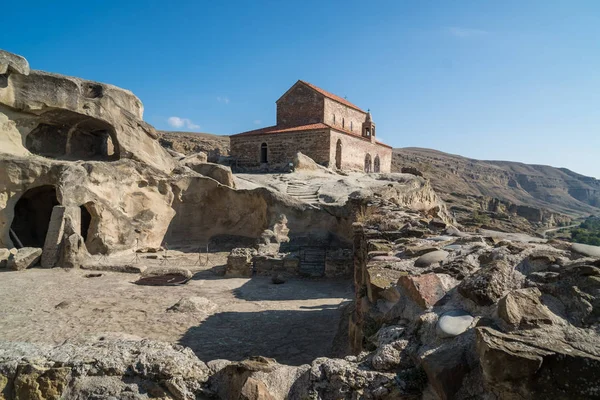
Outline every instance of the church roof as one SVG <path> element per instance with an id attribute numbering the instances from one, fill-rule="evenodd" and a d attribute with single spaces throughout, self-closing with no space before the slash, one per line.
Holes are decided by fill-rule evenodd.
<path id="1" fill-rule="evenodd" d="M 308 82 L 301 80 L 298 81 L 308 86 L 312 89 L 316 91 L 326 97 L 349 107 L 365 113 L 365 111 L 364 111 L 357 106 L 347 100 L 343 98 L 318 87 Z"/>
<path id="2" fill-rule="evenodd" d="M 306 86 L 320 94 L 332 100 L 366 114 L 366 112 L 347 100 L 343 98 L 318 87 L 308 82 L 301 80 L 299 80 L 286 91 L 276 102 L 276 103 L 283 98 L 295 87 L 300 83 Z"/>
<path id="3" fill-rule="evenodd" d="M 329 129 L 330 127 L 323 123 L 314 123 L 316 124 L 311 124 L 299 126 L 285 127 L 277 126 L 272 126 L 258 129 L 237 134 L 232 136 L 241 136 L 265 134 L 270 134 L 290 132 L 299 131 L 313 130 L 322 129 Z"/>

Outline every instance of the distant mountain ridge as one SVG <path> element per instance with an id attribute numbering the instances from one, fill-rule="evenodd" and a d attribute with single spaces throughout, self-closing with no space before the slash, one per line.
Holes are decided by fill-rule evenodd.
<path id="1" fill-rule="evenodd" d="M 458 193 L 465 195 L 493 197 L 516 204 L 548 209 L 552 211 L 573 216 L 581 216 L 600 213 L 600 180 L 582 175 L 564 168 L 505 161 L 487 161 L 472 159 L 435 150 L 420 148 L 398 148 L 394 150 L 392 171 L 397 171 L 409 167 L 414 168 L 431 180 L 433 186 L 438 192 L 446 194 Z"/>

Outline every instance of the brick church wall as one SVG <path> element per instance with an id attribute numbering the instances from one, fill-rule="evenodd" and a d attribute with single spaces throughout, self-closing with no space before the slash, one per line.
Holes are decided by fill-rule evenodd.
<path id="1" fill-rule="evenodd" d="M 324 97 L 310 88 L 303 85 L 298 85 L 277 101 L 277 126 L 299 126 L 323 122 Z"/>
<path id="2" fill-rule="evenodd" d="M 324 101 L 324 123 L 328 124 L 328 125 L 356 133 L 360 135 L 361 133 L 363 123 L 366 119 L 366 113 L 354 109 L 341 104 L 335 101 L 325 98 Z M 335 116 L 335 122 L 334 119 L 334 114 Z"/>
<path id="3" fill-rule="evenodd" d="M 376 156 L 380 157 L 380 172 L 391 172 L 391 167 L 392 149 L 388 147 L 373 143 L 371 141 L 332 130 L 330 142 L 331 143 L 330 154 L 330 158 L 333 166 L 335 162 L 336 158 L 337 141 L 340 140 L 342 145 L 342 162 L 341 169 L 348 170 L 364 170 L 366 153 L 370 154 L 373 165 Z"/>
<path id="4" fill-rule="evenodd" d="M 258 135 L 236 136 L 231 136 L 231 153 L 237 157 L 237 166 L 249 168 L 261 166 L 260 160 L 261 148 L 262 143 L 266 143 L 268 151 L 268 162 L 270 166 L 274 166 L 278 164 L 284 165 L 292 162 L 295 155 L 298 151 L 310 157 L 319 164 L 327 165 L 329 161 L 330 153 L 329 130 L 319 130 L 315 131 L 293 132 Z"/>

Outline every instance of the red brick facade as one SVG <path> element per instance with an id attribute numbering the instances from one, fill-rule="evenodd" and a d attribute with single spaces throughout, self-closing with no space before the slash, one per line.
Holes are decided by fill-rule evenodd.
<path id="1" fill-rule="evenodd" d="M 370 115 L 346 100 L 302 81 L 297 81 L 277 102 L 277 125 L 231 136 L 231 154 L 237 166 L 246 168 L 267 167 L 275 168 L 289 164 L 297 152 L 301 152 L 322 165 L 345 170 L 363 170 L 369 172 L 390 172 L 391 166 L 392 148 L 376 141 L 376 131 Z"/>

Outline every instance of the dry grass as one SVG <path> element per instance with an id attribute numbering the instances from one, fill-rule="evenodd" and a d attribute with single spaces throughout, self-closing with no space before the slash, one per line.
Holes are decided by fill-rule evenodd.
<path id="1" fill-rule="evenodd" d="M 384 219 L 384 215 L 380 213 L 380 211 L 378 207 L 361 206 L 361 207 L 356 215 L 356 222 L 363 224 L 377 224 L 381 223 Z"/>

